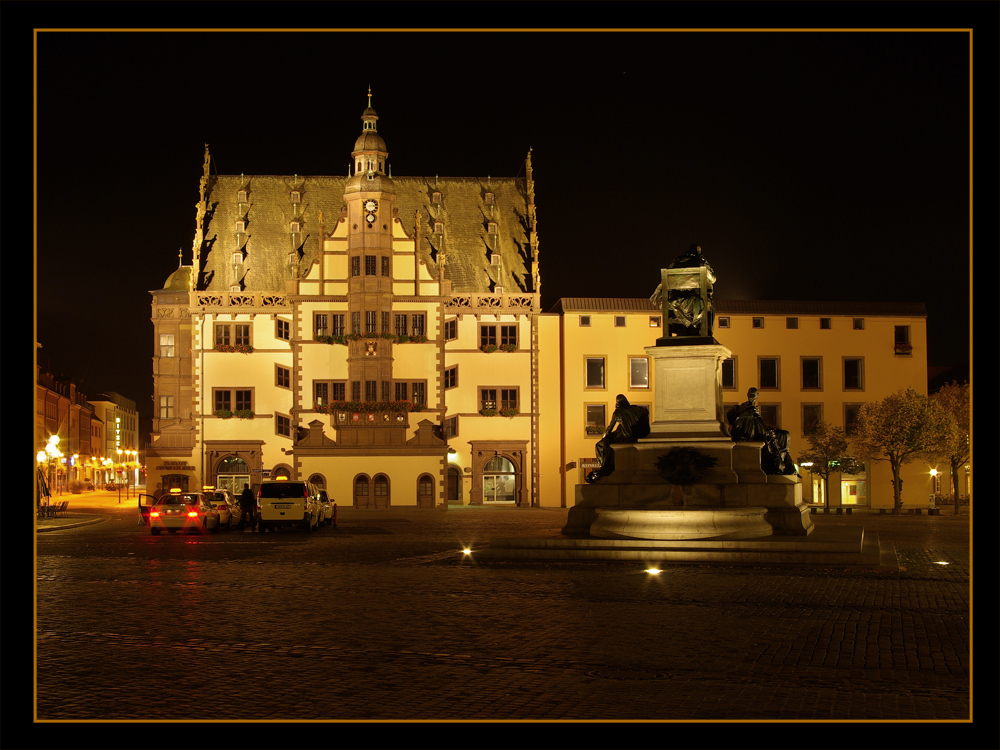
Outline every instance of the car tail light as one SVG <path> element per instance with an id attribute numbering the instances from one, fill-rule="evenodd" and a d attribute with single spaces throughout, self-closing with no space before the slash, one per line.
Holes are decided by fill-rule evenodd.
<path id="1" fill-rule="evenodd" d="M 150 517 L 159 517 L 160 515 L 161 514 L 157 511 L 151 511 L 150 513 Z"/>
<path id="2" fill-rule="evenodd" d="M 198 512 L 196 511 L 189 511 L 187 514 L 189 518 L 197 518 L 198 516 Z"/>

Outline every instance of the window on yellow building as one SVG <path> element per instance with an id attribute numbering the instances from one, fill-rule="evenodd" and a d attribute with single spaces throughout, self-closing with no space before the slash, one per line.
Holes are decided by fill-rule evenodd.
<path id="1" fill-rule="evenodd" d="M 845 357 L 843 361 L 844 373 L 844 390 L 863 390 L 864 386 L 864 359 L 860 357 Z"/>
<path id="2" fill-rule="evenodd" d="M 757 387 L 762 390 L 767 389 L 778 389 L 780 385 L 779 373 L 780 375 L 779 360 L 777 357 L 760 357 L 758 360 L 758 370 L 759 374 Z"/>
<path id="3" fill-rule="evenodd" d="M 803 357 L 801 361 L 802 371 L 802 389 L 821 389 L 821 365 L 822 359 L 817 357 Z"/>
<path id="4" fill-rule="evenodd" d="M 586 388 L 605 388 L 605 359 L 602 357 L 588 357 L 585 361 L 585 379 Z"/>

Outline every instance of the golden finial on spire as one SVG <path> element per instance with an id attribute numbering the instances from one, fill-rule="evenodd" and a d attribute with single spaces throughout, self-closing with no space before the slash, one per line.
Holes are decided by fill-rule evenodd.
<path id="1" fill-rule="evenodd" d="M 369 84 L 368 93 L 368 107 L 371 108 L 371 95 L 372 97 L 371 91 L 371 87 Z"/>

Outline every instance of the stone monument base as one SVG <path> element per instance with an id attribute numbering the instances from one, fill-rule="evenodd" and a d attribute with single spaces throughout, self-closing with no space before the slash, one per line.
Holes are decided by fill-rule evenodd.
<path id="1" fill-rule="evenodd" d="M 646 540 L 617 538 L 569 537 L 563 536 L 491 539 L 488 547 L 475 550 L 474 559 L 479 562 L 592 562 L 631 563 L 654 567 L 670 564 L 724 565 L 728 566 L 825 568 L 836 567 L 899 571 L 893 544 L 880 542 L 878 534 L 868 534 L 860 527 L 831 526 L 820 528 L 808 536 L 773 535 L 754 538 L 708 538 L 681 540 Z"/>

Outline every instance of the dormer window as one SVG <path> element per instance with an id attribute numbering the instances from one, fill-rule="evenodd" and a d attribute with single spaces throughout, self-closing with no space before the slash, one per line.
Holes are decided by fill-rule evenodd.
<path id="1" fill-rule="evenodd" d="M 501 257 L 499 253 L 491 253 L 491 264 L 495 267 L 499 267 L 501 264 Z"/>
<path id="2" fill-rule="evenodd" d="M 435 204 L 440 204 L 441 202 L 441 193 L 437 191 L 435 191 L 432 195 L 432 202 Z"/>
<path id="3" fill-rule="evenodd" d="M 239 203 L 247 202 L 247 191 L 245 190 L 238 191 L 238 195 L 237 199 Z"/>
<path id="4" fill-rule="evenodd" d="M 492 221 L 487 224 L 488 234 L 497 234 L 497 223 Z"/>
<path id="5" fill-rule="evenodd" d="M 491 205 L 494 203 L 495 195 L 493 192 L 487 192 L 484 197 L 485 202 L 487 205 Z"/>
<path id="6" fill-rule="evenodd" d="M 300 203 L 301 197 L 300 191 L 291 191 L 290 195 L 290 199 L 291 203 L 296 204 Z"/>
<path id="7" fill-rule="evenodd" d="M 236 230 L 239 234 L 245 232 L 245 220 L 236 220 Z"/>
<path id="8" fill-rule="evenodd" d="M 293 233 L 298 233 L 300 230 L 300 223 L 297 221 L 291 221 L 290 224 L 290 231 Z"/>
<path id="9" fill-rule="evenodd" d="M 243 257 L 241 252 L 234 252 L 232 256 L 232 261 L 234 265 L 238 265 L 243 262 Z"/>
<path id="10" fill-rule="evenodd" d="M 443 223 L 441 222 L 435 222 L 435 226 L 434 224 L 436 234 L 442 234 L 443 232 Z"/>

